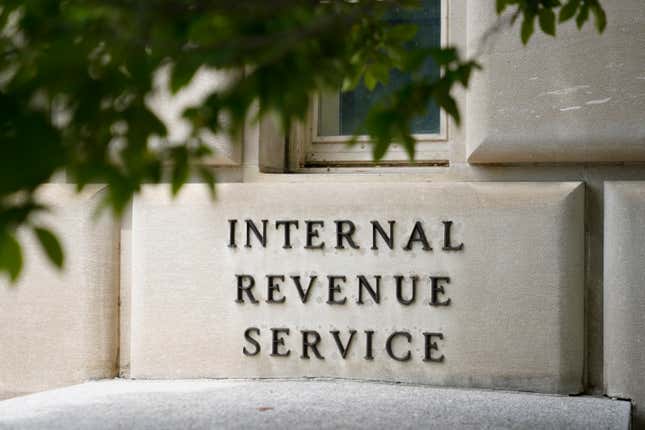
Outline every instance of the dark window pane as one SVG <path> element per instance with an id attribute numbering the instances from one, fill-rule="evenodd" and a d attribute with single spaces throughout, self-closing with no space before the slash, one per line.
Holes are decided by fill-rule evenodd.
<path id="1" fill-rule="evenodd" d="M 370 106 L 384 95 L 409 81 L 410 77 L 406 74 L 393 69 L 390 75 L 390 80 L 387 86 L 378 85 L 371 93 L 362 83 L 354 90 L 342 93 L 340 99 L 340 135 L 351 135 L 359 128 L 368 112 Z M 405 23 L 415 23 L 418 27 L 418 31 L 413 42 L 413 46 L 434 47 L 440 47 L 441 41 L 441 0 L 423 0 L 421 10 L 408 11 L 396 10 L 388 17 L 388 21 L 394 24 Z M 430 102 L 426 115 L 416 118 L 413 122 L 412 127 L 413 133 L 440 133 L 440 111 L 437 105 Z M 429 59 L 424 66 L 424 74 L 439 77 L 439 68 Z"/>

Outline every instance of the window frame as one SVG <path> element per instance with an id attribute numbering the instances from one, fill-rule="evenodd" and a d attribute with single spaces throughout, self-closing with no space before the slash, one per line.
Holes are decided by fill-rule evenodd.
<path id="1" fill-rule="evenodd" d="M 439 110 L 439 133 L 421 133 L 413 135 L 417 141 L 415 161 L 410 161 L 404 149 L 398 143 L 393 143 L 384 157 L 379 163 L 372 160 L 370 140 L 369 136 L 363 135 L 358 137 L 356 146 L 348 147 L 347 142 L 353 137 L 346 135 L 322 136 L 318 135 L 320 97 L 317 93 L 312 99 L 306 125 L 293 133 L 290 137 L 291 144 L 292 161 L 300 168 L 339 167 L 400 166 L 447 166 L 449 158 L 449 121 L 444 109 Z M 450 13 L 448 0 L 440 0 L 441 4 L 440 31 L 440 46 L 445 48 L 449 43 L 449 19 Z M 445 70 L 441 69 L 439 73 L 443 74 Z"/>

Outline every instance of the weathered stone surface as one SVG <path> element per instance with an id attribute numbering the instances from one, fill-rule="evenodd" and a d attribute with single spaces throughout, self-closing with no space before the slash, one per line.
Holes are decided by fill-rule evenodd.
<path id="1" fill-rule="evenodd" d="M 201 429 L 225 428 L 230 429 L 269 428 L 284 429 L 389 428 L 414 429 L 421 428 L 444 429 L 629 429 L 630 402 L 588 397 L 547 396 L 523 393 L 446 389 L 417 386 L 348 381 L 244 381 L 239 380 L 217 381 L 135 381 L 113 380 L 95 382 L 0 402 L 0 428 L 41 429 L 153 429 L 157 430 L 182 428 Z"/>
<path id="2" fill-rule="evenodd" d="M 581 389 L 583 354 L 583 186 L 578 183 L 511 183 L 377 184 L 221 184 L 215 205 L 202 185 L 189 185 L 173 203 L 166 187 L 147 187 L 133 205 L 131 247 L 130 300 L 128 321 L 130 350 L 124 364 L 134 378 L 261 377 L 327 376 L 430 383 L 454 386 L 511 388 L 548 392 L 576 392 Z M 396 300 L 395 276 L 419 275 L 416 303 L 406 307 Z M 392 251 L 379 237 L 379 250 L 372 250 L 371 220 L 396 221 Z M 359 249 L 337 249 L 334 220 L 352 220 L 356 226 L 354 239 Z M 245 247 L 245 219 L 269 220 L 266 249 L 251 235 L 251 247 Z M 381 276 L 380 305 L 365 291 L 359 305 L 357 275 L 365 275 L 374 287 L 376 274 Z M 402 250 L 417 220 L 424 228 L 432 251 L 424 251 L 418 242 L 412 251 Z M 255 305 L 243 294 L 244 303 L 237 303 L 236 275 L 253 274 Z M 305 249 L 306 235 L 304 220 L 320 220 L 326 223 L 312 243 L 325 242 L 325 249 Z M 344 305 L 329 305 L 328 275 L 348 276 L 334 299 L 348 299 Z M 275 298 L 285 297 L 285 303 L 268 303 L 267 275 L 286 275 Z M 291 234 L 292 248 L 284 249 L 284 229 L 275 230 L 275 220 L 300 220 L 300 227 Z M 316 330 L 320 335 L 320 360 L 310 348 L 304 351 L 302 330 Z M 396 330 L 410 333 L 411 341 L 400 335 L 392 345 L 393 353 L 401 358 L 410 350 L 411 360 L 403 362 L 392 359 L 386 351 L 387 337 Z M 310 275 L 318 276 L 304 305 L 291 277 L 299 275 L 306 290 Z M 289 328 L 276 339 L 285 339 L 276 352 L 292 351 L 288 357 L 270 356 L 274 328 Z M 433 306 L 429 276 L 450 277 L 450 281 L 440 281 L 436 302 L 451 302 L 446 306 Z M 345 346 L 353 329 L 357 332 L 345 360 L 331 333 L 337 329 Z M 444 251 L 444 221 L 452 221 L 450 246 L 465 245 L 461 251 Z M 248 328 L 260 329 L 251 336 L 261 344 L 260 354 L 244 356 L 243 348 L 252 353 L 257 347 L 243 337 Z M 228 248 L 230 219 L 237 219 L 237 248 Z M 366 331 L 373 330 L 373 360 L 366 360 Z M 445 358 L 442 362 L 422 361 L 427 357 L 426 346 L 431 347 L 429 359 Z M 426 343 L 423 333 L 442 333 Z M 408 296 L 411 282 L 406 277 L 404 293 Z"/>
<path id="3" fill-rule="evenodd" d="M 645 161 L 645 123 L 642 116 L 645 111 L 645 52 L 642 48 L 642 40 L 645 35 L 645 10 L 641 0 L 622 0 L 603 3 L 609 17 L 606 31 L 600 36 L 590 21 L 580 33 L 572 22 L 559 26 L 557 38 L 548 37 L 538 31 L 526 47 L 521 46 L 519 23 L 493 36 L 481 60 L 485 69 L 475 75 L 468 96 L 467 135 L 468 161 L 473 163 L 529 162 Z M 469 47 L 472 53 L 481 48 L 481 37 L 496 21 L 494 9 L 488 2 L 470 2 L 468 12 Z"/>
<path id="4" fill-rule="evenodd" d="M 635 420 L 638 428 L 645 427 L 645 272 L 643 263 L 645 262 L 645 182 L 636 181 L 632 182 L 605 182 L 604 287 L 604 352 L 605 384 L 608 395 L 633 399 L 635 404 Z"/>
<path id="5" fill-rule="evenodd" d="M 106 219 L 94 221 L 94 210 L 102 192 L 100 187 L 90 187 L 76 197 L 73 185 L 52 184 L 42 187 L 42 199 L 53 207 L 52 213 L 42 217 L 42 222 L 57 232 L 66 252 L 65 271 L 59 272 L 51 265 L 29 231 L 21 235 L 25 265 L 19 281 L 16 285 L 9 285 L 5 278 L 0 280 L 0 398 L 77 383 L 90 379 L 114 376 L 117 351 L 118 285 L 118 231 L 113 223 Z"/>

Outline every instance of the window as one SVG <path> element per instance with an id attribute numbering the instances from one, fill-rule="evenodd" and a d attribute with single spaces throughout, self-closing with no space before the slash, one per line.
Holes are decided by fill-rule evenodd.
<path id="1" fill-rule="evenodd" d="M 311 122 L 308 139 L 309 143 L 304 150 L 304 166 L 312 167 L 331 166 L 354 166 L 373 165 L 370 146 L 366 136 L 359 139 L 360 144 L 350 147 L 345 143 L 356 130 L 360 133 L 360 126 L 368 111 L 371 104 L 411 78 L 407 75 L 395 70 L 390 73 L 390 82 L 385 86 L 379 84 L 373 91 L 369 91 L 362 83 L 353 91 L 343 92 L 339 91 L 321 94 L 316 98 L 312 107 Z M 417 146 L 418 154 L 415 162 L 410 163 L 404 150 L 399 145 L 393 144 L 381 164 L 392 165 L 438 165 L 447 164 L 447 122 L 444 115 L 435 104 L 431 102 L 426 115 L 413 121 L 413 130 L 418 142 Z M 411 11 L 394 10 L 387 20 L 393 23 L 411 22 L 419 27 L 413 43 L 418 46 L 436 47 L 446 43 L 446 34 L 447 0 L 423 0 L 421 10 Z M 424 68 L 424 73 L 438 75 L 441 70 L 429 59 Z"/>

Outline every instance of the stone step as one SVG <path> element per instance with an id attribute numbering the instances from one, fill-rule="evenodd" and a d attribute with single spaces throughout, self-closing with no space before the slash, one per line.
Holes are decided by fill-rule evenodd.
<path id="1" fill-rule="evenodd" d="M 414 385 L 322 379 L 294 380 L 133 380 L 113 379 L 93 382 L 16 398 L 0 402 L 0 429 L 83 429 L 92 428 L 113 429 L 132 428 L 136 429 L 287 428 L 421 428 L 449 429 L 462 428 L 489 429 L 510 428 L 623 429 L 630 428 L 630 402 L 604 398 L 581 396 L 577 397 L 511 392 L 440 388 Z"/>

